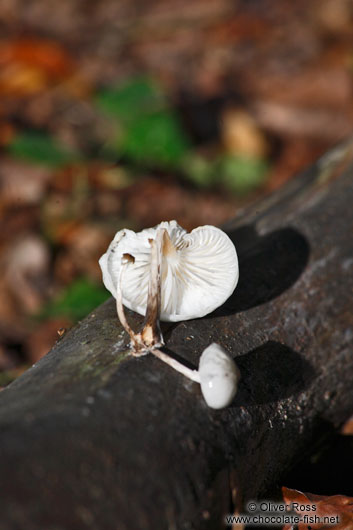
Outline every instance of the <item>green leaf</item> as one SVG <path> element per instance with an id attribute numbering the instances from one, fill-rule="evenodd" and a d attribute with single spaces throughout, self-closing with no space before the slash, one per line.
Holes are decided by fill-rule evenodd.
<path id="1" fill-rule="evenodd" d="M 62 146 L 56 140 L 49 136 L 36 132 L 32 131 L 17 135 L 9 146 L 9 151 L 14 157 L 24 159 L 39 164 L 45 165 L 51 167 L 60 167 L 79 159 L 78 155 Z"/>
<path id="2" fill-rule="evenodd" d="M 216 178 L 214 170 L 214 164 L 206 158 L 199 154 L 190 152 L 186 156 L 183 160 L 182 164 L 182 168 L 185 175 L 192 183 L 201 188 L 212 186 L 216 182 Z"/>
<path id="3" fill-rule="evenodd" d="M 76 321 L 86 316 L 91 311 L 110 297 L 110 293 L 108 293 L 104 287 L 99 286 L 92 282 L 84 278 L 80 278 L 74 282 L 55 299 L 50 302 L 43 310 L 40 316 L 44 318 L 49 317 L 62 316 L 66 316 Z"/>
<path id="4" fill-rule="evenodd" d="M 239 156 L 227 156 L 218 161 L 219 179 L 231 192 L 238 194 L 246 194 L 260 186 L 266 179 L 268 172 L 268 166 L 266 162 L 261 159 Z"/>
<path id="5" fill-rule="evenodd" d="M 166 99 L 160 88 L 151 80 L 147 78 L 138 78 L 129 81 L 122 86 L 104 90 L 97 96 L 96 100 L 98 107 L 116 121 L 114 139 L 108 139 L 108 147 L 111 152 L 112 145 L 118 153 L 125 156 L 135 163 L 144 163 L 165 167 L 177 165 L 188 150 L 189 142 L 174 112 L 168 108 Z"/>
<path id="6" fill-rule="evenodd" d="M 147 78 L 137 78 L 131 80 L 120 86 L 103 90 L 97 95 L 96 100 L 98 107 L 104 112 L 113 117 L 117 118 L 126 124 L 137 119 L 140 114 L 144 114 L 152 112 L 165 106 L 165 99 L 161 91 L 153 81 Z"/>
<path id="7" fill-rule="evenodd" d="M 177 165 L 186 153 L 190 146 L 177 118 L 172 111 L 163 111 L 142 115 L 128 126 L 121 140 L 120 146 L 121 152 L 135 162 L 152 164 L 162 166 L 170 166 Z"/>

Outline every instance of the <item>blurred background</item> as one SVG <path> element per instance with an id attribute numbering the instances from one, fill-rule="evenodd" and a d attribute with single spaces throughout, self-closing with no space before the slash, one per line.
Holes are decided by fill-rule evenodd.
<path id="1" fill-rule="evenodd" d="M 117 230 L 126 227 L 137 230 L 174 218 L 187 229 L 203 224 L 220 225 L 250 203 L 282 186 L 285 182 L 353 130 L 352 86 L 353 66 L 353 8 L 351 0 L 137 0 L 0 0 L 0 388 L 7 384 L 47 352 L 71 326 L 109 296 L 102 284 L 98 260 Z"/>

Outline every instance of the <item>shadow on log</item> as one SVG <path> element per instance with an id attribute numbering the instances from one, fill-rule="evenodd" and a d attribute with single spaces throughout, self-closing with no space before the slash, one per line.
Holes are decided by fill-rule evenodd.
<path id="1" fill-rule="evenodd" d="M 292 228 L 285 228 L 274 231 L 261 237 L 257 234 L 254 226 L 244 226 L 228 233 L 236 247 L 239 255 L 239 268 L 241 272 L 236 290 L 219 311 L 218 314 L 228 315 L 246 310 L 269 301 L 281 294 L 293 285 L 303 271 L 308 261 L 309 253 L 309 245 L 305 237 Z"/>
<path id="2" fill-rule="evenodd" d="M 1 530 L 83 530 L 216 529 L 224 527 L 224 516 L 248 499 L 261 497 L 331 428 L 337 428 L 353 411 L 352 301 L 353 279 L 353 197 L 352 144 L 346 143 L 322 158 L 318 163 L 278 192 L 246 212 L 226 227 L 239 252 L 241 281 L 234 294 L 219 310 L 202 319 L 163 326 L 166 347 L 196 366 L 200 353 L 211 342 L 218 342 L 234 356 L 242 374 L 238 392 L 231 406 L 221 411 L 210 410 L 205 404 L 198 385 L 187 380 L 152 356 L 131 359 L 128 350 L 128 338 L 118 324 L 114 304 L 110 299 L 60 340 L 50 353 L 0 394 L 0 511 Z M 128 312 L 134 328 L 141 324 L 141 317 Z"/>

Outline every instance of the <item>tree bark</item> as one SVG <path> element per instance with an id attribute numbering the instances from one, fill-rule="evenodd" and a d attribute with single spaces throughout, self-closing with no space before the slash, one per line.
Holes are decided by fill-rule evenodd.
<path id="1" fill-rule="evenodd" d="M 231 512 L 235 503 L 262 496 L 327 431 L 340 425 L 353 411 L 353 320 L 352 311 L 353 275 L 353 210 L 352 143 L 348 142 L 332 151 L 306 172 L 225 227 L 239 253 L 240 283 L 231 298 L 217 311 L 202 319 L 162 326 L 168 350 L 197 366 L 201 351 L 212 342 L 218 342 L 233 355 L 242 374 L 238 392 L 231 406 L 221 411 L 209 410 L 201 395 L 199 385 L 191 382 L 150 355 L 135 359 L 129 355 L 127 336 L 117 321 L 114 302 L 110 299 L 65 335 L 46 356 L 0 394 L 0 527 L 4 530 L 126 530 L 223 528 L 224 515 Z M 128 311 L 131 324 L 137 330 L 143 319 Z"/>

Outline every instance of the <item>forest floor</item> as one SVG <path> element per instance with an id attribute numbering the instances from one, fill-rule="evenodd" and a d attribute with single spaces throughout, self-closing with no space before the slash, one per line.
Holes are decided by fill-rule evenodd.
<path id="1" fill-rule="evenodd" d="M 116 231 L 125 227 L 138 230 L 174 218 L 188 230 L 203 224 L 220 225 L 248 205 L 281 186 L 353 130 L 352 82 L 353 78 L 353 9 L 350 0 L 264 0 L 260 2 L 245 0 L 140 0 L 133 3 L 127 0 L 65 0 L 55 1 L 0 0 L 0 386 L 4 386 L 48 352 L 59 336 L 110 295 L 103 289 L 98 261 Z"/>

